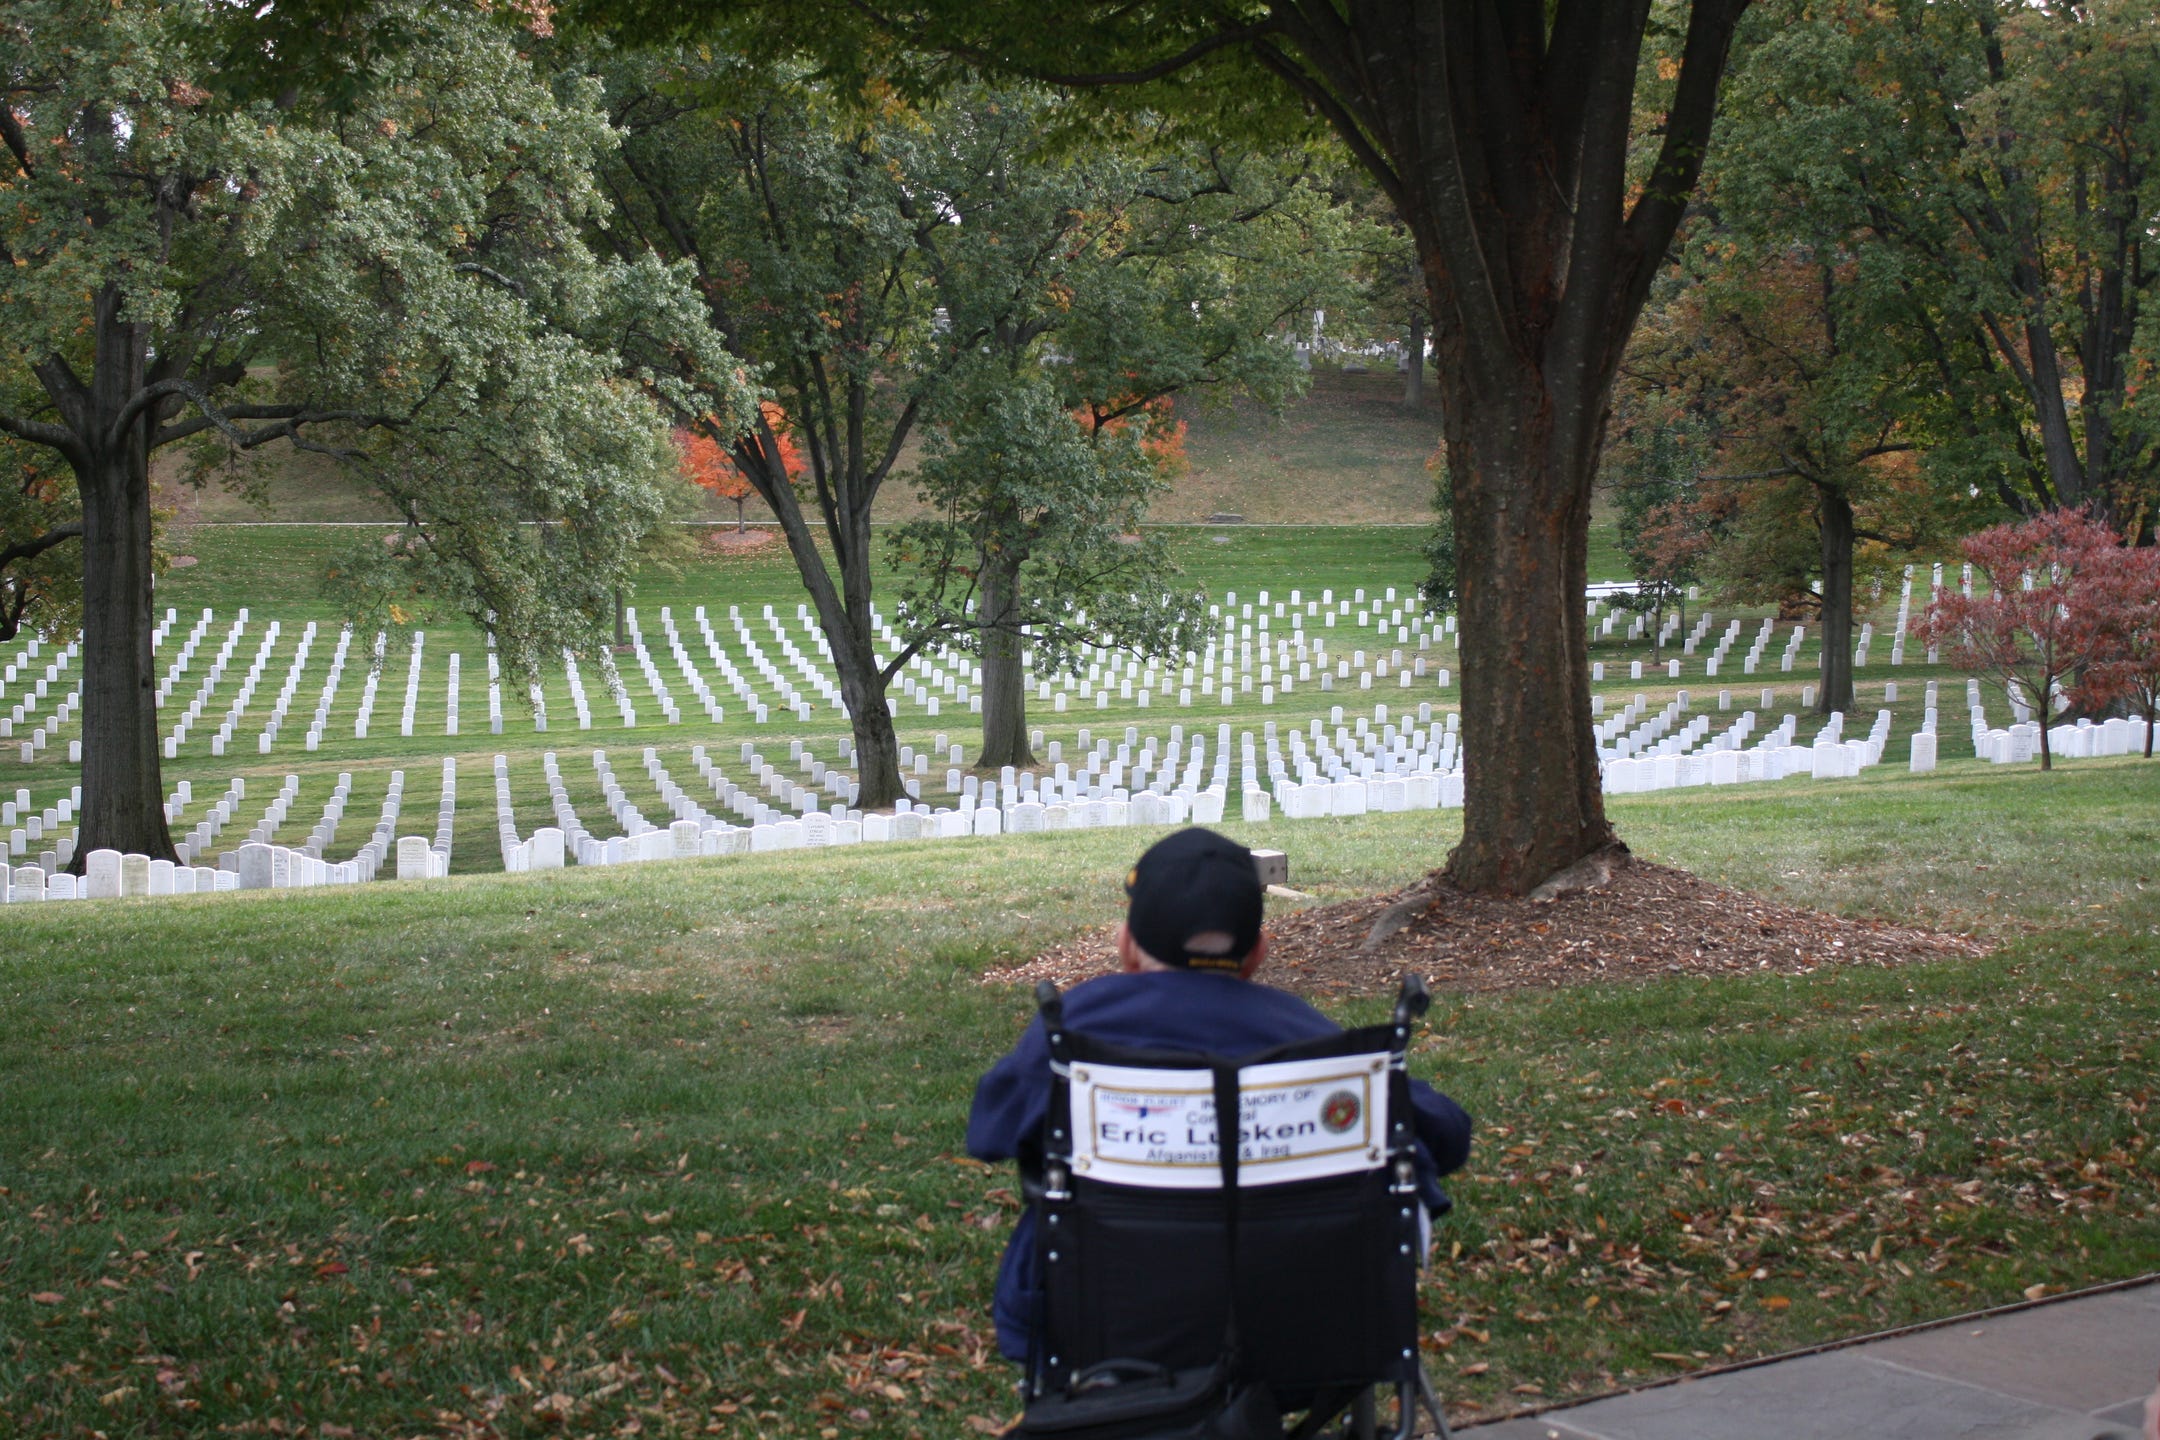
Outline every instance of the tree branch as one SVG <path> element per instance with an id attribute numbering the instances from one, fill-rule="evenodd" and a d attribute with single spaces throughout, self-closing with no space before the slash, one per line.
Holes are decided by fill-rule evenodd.
<path id="1" fill-rule="evenodd" d="M 60 425 L 23 418 L 0 412 L 0 429 L 18 439 L 61 451 L 72 460 L 81 453 L 79 438 L 71 431 Z"/>
<path id="2" fill-rule="evenodd" d="M 1696 0 L 1691 9 L 1676 95 L 1666 120 L 1664 140 L 1645 187 L 1622 229 L 1634 271 L 1618 289 L 1624 316 L 1631 316 L 1642 300 L 1681 219 L 1700 172 L 1716 112 L 1717 97 L 1733 34 L 1748 0 Z"/>
<path id="3" fill-rule="evenodd" d="M 1180 52 L 1139 68 L 1121 71 L 1070 71 L 1020 64 L 978 46 L 926 40 L 918 30 L 913 35 L 902 22 L 862 0 L 850 0 L 854 8 L 887 33 L 905 35 L 928 51 L 953 54 L 987 70 L 1019 74 L 1045 83 L 1076 88 L 1143 85 L 1180 71 L 1216 52 L 1255 40 L 1278 29 L 1273 19 L 1215 32 L 1190 44 Z"/>
<path id="4" fill-rule="evenodd" d="M 522 299 L 527 297 L 526 287 L 515 279 L 491 268 L 475 262 L 460 262 L 453 266 L 454 272 L 475 274 L 487 279 L 512 292 Z"/>
<path id="5" fill-rule="evenodd" d="M 11 104 L 0 104 L 0 143 L 4 143 L 25 177 L 35 178 L 35 170 L 29 157 L 27 139 Z"/>
<path id="6" fill-rule="evenodd" d="M 54 528 L 32 539 L 20 542 L 0 550 L 0 570 L 17 563 L 31 559 L 72 539 L 81 538 L 84 524 L 78 520 Z"/>

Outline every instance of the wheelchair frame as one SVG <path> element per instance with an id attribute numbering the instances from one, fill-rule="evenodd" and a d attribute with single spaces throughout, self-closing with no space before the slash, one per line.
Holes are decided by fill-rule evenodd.
<path id="1" fill-rule="evenodd" d="M 1385 1053 L 1389 1103 L 1385 1157 L 1363 1172 L 1364 1206 L 1385 1207 L 1386 1250 L 1364 1257 L 1383 1273 L 1373 1283 L 1387 1293 L 1386 1350 L 1369 1376 L 1308 1387 L 1297 1394 L 1305 1416 L 1284 1432 L 1284 1440 L 1312 1440 L 1338 1418 L 1346 1419 L 1345 1435 L 1377 1440 L 1380 1388 L 1397 1391 L 1392 1440 L 1412 1440 L 1420 1409 L 1430 1416 L 1440 1440 L 1451 1440 L 1443 1407 L 1419 1360 L 1416 1291 L 1420 1244 L 1412 1120 L 1406 1056 L 1414 1024 L 1430 1007 L 1430 995 L 1420 976 L 1404 976 L 1390 1022 L 1237 1058 L 1141 1050 L 1096 1040 L 1066 1028 L 1057 986 L 1045 981 L 1035 992 L 1051 1054 L 1053 1093 L 1044 1126 L 1040 1188 L 1027 1186 L 1035 1203 L 1045 1314 L 1039 1316 L 1022 1391 L 1026 1399 L 1038 1398 L 1067 1383 L 1088 1357 L 1059 1356 L 1054 1331 L 1059 1279 L 1084 1262 L 1072 1250 L 1087 1227 L 1084 1213 L 1092 1198 L 1156 1196 L 1167 1201 L 1174 1192 L 1106 1184 L 1075 1175 L 1071 1090 L 1074 1064 L 1087 1062 L 1166 1070 L 1229 1070 L 1242 1071 L 1277 1061 Z M 1243 1263 L 1225 1278 L 1227 1319 L 1236 1320 L 1247 1271 Z M 1256 1186 L 1240 1190 L 1246 1203 L 1292 1187 Z M 1231 1218 L 1240 1215 L 1238 1198 L 1221 1202 Z"/>

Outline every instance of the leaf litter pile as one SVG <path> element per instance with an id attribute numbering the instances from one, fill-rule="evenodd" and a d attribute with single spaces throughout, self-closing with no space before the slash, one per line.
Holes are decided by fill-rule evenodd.
<path id="1" fill-rule="evenodd" d="M 1398 975 L 1415 970 L 1435 986 L 1458 991 L 1498 991 L 1606 980 L 1641 980 L 1676 974 L 1805 973 L 1824 965 L 1890 965 L 1921 959 L 1980 956 L 1990 947 L 1970 937 L 1864 919 L 1852 919 L 1777 903 L 1619 852 L 1598 858 L 1594 870 L 1547 899 L 1465 894 L 1435 874 L 1402 892 L 1274 913 L 1267 924 L 1272 946 L 1265 976 L 1270 983 L 1313 997 L 1378 994 L 1392 989 Z M 1108 927 L 1083 934 L 1021 965 L 991 971 L 986 980 L 1030 986 L 1045 978 L 1067 986 L 1115 967 Z"/>

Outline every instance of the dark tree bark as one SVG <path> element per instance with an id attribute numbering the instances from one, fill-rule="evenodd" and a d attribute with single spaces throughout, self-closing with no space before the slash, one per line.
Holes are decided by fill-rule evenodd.
<path id="1" fill-rule="evenodd" d="M 1448 876 L 1465 889 L 1519 894 L 1611 841 L 1589 711 L 1587 637 L 1583 608 L 1591 486 L 1619 360 L 1698 174 L 1729 45 L 1745 0 L 1694 0 L 1660 152 L 1638 199 L 1629 206 L 1626 160 L 1647 3 L 1423 4 L 1405 0 L 1275 0 L 1272 32 L 1249 43 L 1252 54 L 1330 121 L 1394 201 L 1415 239 L 1427 283 L 1460 558 L 1466 794 L 1463 839 L 1448 859 Z"/>
<path id="2" fill-rule="evenodd" d="M 1821 584 L 1822 651 L 1821 686 L 1816 709 L 1820 714 L 1849 711 L 1853 702 L 1853 562 L 1855 539 L 1855 515 L 1847 494 L 1835 486 L 1817 485 Z"/>
<path id="3" fill-rule="evenodd" d="M 1402 404 L 1408 411 L 1421 411 L 1424 404 L 1424 355 L 1426 340 L 1425 318 L 1422 312 L 1413 311 L 1410 319 L 1407 349 L 1409 363 L 1406 371 Z"/>
<path id="4" fill-rule="evenodd" d="M 1035 764 L 1027 728 L 1025 680 L 1022 663 L 1023 642 L 1015 621 L 1019 610 L 1018 561 L 1000 557 L 986 560 L 980 571 L 980 585 L 983 727 L 979 769 L 996 770 L 1008 765 L 1025 768 Z"/>
<path id="5" fill-rule="evenodd" d="M 860 446 L 826 447 L 839 452 L 833 465 L 813 442 L 823 528 L 841 578 L 838 587 L 787 473 L 779 438 L 765 419 L 750 433 L 733 439 L 730 452 L 738 469 L 772 509 L 828 639 L 843 703 L 849 713 L 859 785 L 856 807 L 866 810 L 889 808 L 906 792 L 899 765 L 897 740 L 887 694 L 891 681 L 918 647 L 910 647 L 880 665 L 875 647 L 871 610 L 871 504 L 878 486 L 911 427 L 914 410 L 910 405 L 873 476 L 860 473 Z"/>
<path id="6" fill-rule="evenodd" d="M 843 702 L 848 710 L 859 785 L 855 806 L 867 810 L 891 807 L 906 791 L 900 768 L 896 734 L 886 694 L 887 685 L 869 650 L 867 632 L 858 636 L 851 624 L 842 631 L 849 639 L 833 646 Z M 839 660 L 844 652 L 850 657 L 846 662 Z M 825 633 L 835 634 L 829 623 Z"/>
<path id="7" fill-rule="evenodd" d="M 144 390 L 148 327 L 122 319 L 123 299 L 117 286 L 107 286 L 94 303 L 95 350 L 91 380 L 85 387 L 57 357 L 36 367 L 74 442 L 62 448 L 75 472 L 83 513 L 83 803 L 72 870 L 80 874 L 88 852 L 104 848 L 177 861 L 164 810 L 152 635 L 152 544 L 147 441 L 159 407 L 135 403 Z"/>

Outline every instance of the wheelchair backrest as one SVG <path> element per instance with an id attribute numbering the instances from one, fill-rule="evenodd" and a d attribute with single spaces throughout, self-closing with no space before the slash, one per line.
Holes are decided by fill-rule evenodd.
<path id="1" fill-rule="evenodd" d="M 1414 1368 L 1419 1231 L 1405 1053 L 1410 1028 L 1401 1006 L 1395 1022 L 1242 1058 L 1142 1052 L 1051 1029 L 1056 1085 L 1044 1138 L 1046 1188 L 1037 1219 L 1045 1304 L 1028 1383 L 1039 1394 L 1062 1385 L 1076 1371 L 1109 1359 L 1140 1359 L 1179 1368 L 1216 1360 L 1234 1297 L 1243 1366 L 1284 1394 L 1397 1380 Z M 1236 1196 L 1225 1194 L 1216 1080 L 1219 1069 L 1235 1071 Z M 1237 1216 L 1236 1272 L 1231 1275 L 1225 1217 Z"/>

